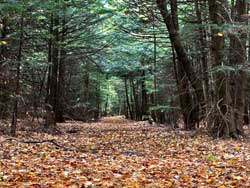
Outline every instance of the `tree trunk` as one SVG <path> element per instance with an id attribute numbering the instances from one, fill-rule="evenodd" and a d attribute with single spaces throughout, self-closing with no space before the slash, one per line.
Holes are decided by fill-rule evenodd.
<path id="1" fill-rule="evenodd" d="M 53 112 L 54 110 L 55 116 L 53 117 L 57 118 L 58 110 L 58 101 L 59 103 L 58 88 L 59 70 L 59 43 L 60 39 L 59 32 L 59 17 L 60 16 L 56 15 L 54 16 L 53 17 L 53 32 L 52 32 L 54 39 L 52 42 L 52 53 L 51 57 L 52 65 L 51 71 L 50 84 L 49 89 L 50 87 L 49 97 L 49 101 L 48 99 L 49 104 L 53 107 Z M 57 121 L 57 119 L 54 120 Z"/>
<path id="2" fill-rule="evenodd" d="M 199 25 L 198 28 L 198 35 L 199 41 L 198 45 L 200 50 L 201 62 L 200 61 L 201 69 L 202 78 L 203 86 L 204 98 L 206 105 L 206 112 L 208 112 L 209 103 L 208 105 L 209 99 L 209 81 L 208 72 L 207 55 L 208 55 L 206 51 L 206 32 L 203 28 L 202 13 L 202 1 L 198 0 L 196 2 L 195 0 L 195 5 L 197 20 Z"/>
<path id="3" fill-rule="evenodd" d="M 0 118 L 8 117 L 7 116 L 7 104 L 5 103 L 8 103 L 9 97 L 6 93 L 7 87 L 8 89 L 7 79 L 5 73 L 5 69 L 3 65 L 7 57 L 7 49 L 5 45 L 0 45 Z M 7 34 L 7 20 L 4 16 L 1 20 L 2 27 L 1 25 L 0 30 L 0 41 L 5 41 Z"/>
<path id="4" fill-rule="evenodd" d="M 158 7 L 162 16 L 169 33 L 170 40 L 176 52 L 178 61 L 183 67 L 188 78 L 196 94 L 199 104 L 203 109 L 205 105 L 203 90 L 202 85 L 202 81 L 196 76 L 195 71 L 194 71 L 190 61 L 183 45 L 177 29 L 176 28 L 176 23 L 175 18 L 177 17 L 173 17 L 167 10 L 167 5 L 166 0 L 156 0 L 157 4 Z M 176 4 L 176 0 L 171 0 L 171 4 Z M 173 5 L 172 7 L 171 5 L 172 9 L 173 11 Z"/>
<path id="5" fill-rule="evenodd" d="M 228 96 L 227 87 L 227 82 L 226 72 L 219 70 L 224 68 L 223 56 L 224 48 L 224 39 L 223 32 L 219 27 L 225 22 L 223 17 L 224 13 L 223 7 L 224 9 L 224 0 L 220 0 L 216 1 L 212 0 L 208 0 L 210 18 L 213 25 L 211 27 L 211 50 L 212 58 L 213 64 L 212 62 L 212 67 L 215 71 L 214 77 L 215 81 L 215 93 L 214 98 L 215 96 L 213 107 L 214 109 L 212 114 L 211 112 L 209 119 L 211 120 L 211 124 L 209 127 L 213 135 L 217 137 L 221 136 L 230 137 L 230 130 L 231 124 L 229 119 L 229 114 L 230 112 L 228 108 L 228 101 L 230 100 L 230 96 Z"/>
<path id="6" fill-rule="evenodd" d="M 232 121 L 232 125 L 231 131 L 232 129 L 232 134 L 243 134 L 244 115 L 245 105 L 245 92 L 244 94 L 245 87 L 244 89 L 245 81 L 245 76 L 241 66 L 243 66 L 246 60 L 246 41 L 247 35 L 245 31 L 239 31 L 239 33 L 233 33 L 229 35 L 230 41 L 230 53 L 229 60 L 230 66 L 234 67 L 235 71 L 230 73 L 230 87 L 231 102 L 230 106 L 232 109 L 232 115 L 231 113 Z M 244 0 L 237 0 L 234 9 L 235 20 L 238 24 L 240 23 L 245 25 L 245 22 L 241 20 L 241 16 L 247 13 L 246 10 L 246 1 Z"/>
<path id="7" fill-rule="evenodd" d="M 141 115 L 142 117 L 146 115 L 147 117 L 148 113 L 148 102 L 146 83 L 145 85 L 146 78 L 146 76 L 144 64 L 143 60 L 144 62 L 143 58 L 141 62 L 142 67 L 141 78 Z"/>
<path id="8" fill-rule="evenodd" d="M 52 73 L 52 42 L 53 28 L 53 24 L 54 20 L 53 19 L 53 14 L 52 16 L 51 14 L 50 19 L 49 31 L 48 31 L 50 35 L 48 42 L 48 70 L 47 80 L 46 91 L 45 104 L 48 104 L 50 99 L 50 89 Z"/>
<path id="9" fill-rule="evenodd" d="M 57 95 L 58 101 L 56 105 L 56 109 L 55 114 L 56 122 L 64 122 L 64 116 L 63 118 L 64 113 L 65 103 L 64 99 L 65 95 L 65 63 L 66 51 L 64 46 L 60 45 L 59 56 L 59 58 L 58 81 Z M 66 19 L 65 14 L 62 23 L 62 30 L 61 38 L 60 40 L 62 45 L 65 41 L 66 29 Z"/>
<path id="10" fill-rule="evenodd" d="M 133 77 L 132 76 L 128 79 L 129 83 L 129 87 L 128 87 L 130 90 L 131 91 L 129 96 L 130 98 L 130 105 L 133 116 L 136 121 L 137 116 L 136 118 L 136 106 L 135 99 L 133 93 L 133 87 L 132 83 L 133 81 Z"/>
<path id="11" fill-rule="evenodd" d="M 107 116 L 108 115 L 108 111 L 109 97 L 109 93 L 107 93 L 106 96 L 104 110 L 104 116 Z"/>
<path id="12" fill-rule="evenodd" d="M 158 98 L 156 97 L 158 97 L 157 93 L 158 95 L 157 86 L 158 88 L 157 83 L 157 38 L 155 33 L 153 36 L 154 41 L 153 39 L 153 76 L 154 90 L 151 96 L 151 105 L 153 106 L 157 106 L 158 104 Z M 158 115 L 156 110 L 153 111 L 149 113 L 153 114 L 151 115 L 154 121 L 158 122 Z M 153 30 L 155 30 L 155 23 L 156 19 L 153 13 Z"/>
<path id="13" fill-rule="evenodd" d="M 52 13 L 51 18 L 50 32 L 53 37 L 52 39 L 49 39 L 48 43 L 49 47 L 48 54 L 48 63 L 51 64 L 49 70 L 47 83 L 48 91 L 48 96 L 47 100 L 48 104 L 45 105 L 46 109 L 45 124 L 44 128 L 46 132 L 53 132 L 53 130 L 56 124 L 56 115 L 58 99 L 57 97 L 58 87 L 58 78 L 59 58 L 59 48 L 58 44 L 60 39 L 59 36 L 59 19 L 58 15 L 53 15 Z"/>
<path id="14" fill-rule="evenodd" d="M 100 94 L 101 91 L 100 90 L 100 85 L 99 82 L 96 86 L 96 95 L 95 96 L 96 106 L 98 113 L 98 118 L 99 118 L 101 110 L 101 102 L 100 97 L 101 99 Z"/>
<path id="15" fill-rule="evenodd" d="M 133 79 L 131 79 L 130 82 L 132 90 L 134 101 L 135 117 L 136 120 L 141 120 L 141 115 L 140 106 L 138 98 L 138 92 L 135 84 Z"/>
<path id="16" fill-rule="evenodd" d="M 175 74 L 177 85 L 179 100 L 180 105 L 183 117 L 184 124 L 184 128 L 188 130 L 190 129 L 194 129 L 195 127 L 195 123 L 198 118 L 198 113 L 195 114 L 194 112 L 196 111 L 198 106 L 194 106 L 193 103 L 191 93 L 190 95 L 189 84 L 188 79 L 183 68 L 180 64 L 176 63 L 176 59 L 174 50 L 172 48 L 173 57 L 173 61 L 175 69 Z"/>
<path id="17" fill-rule="evenodd" d="M 125 91 L 126 101 L 128 110 L 128 114 L 130 118 L 130 119 L 134 119 L 130 104 L 129 99 L 128 86 L 127 82 L 127 78 L 124 79 Z"/>
<path id="18" fill-rule="evenodd" d="M 83 88 L 84 86 L 83 99 L 83 103 L 88 104 L 89 102 L 89 88 L 90 90 L 89 85 L 90 85 L 89 70 L 89 66 L 87 62 L 85 69 L 86 69 L 84 72 L 84 76 L 83 81 L 84 85 Z"/>
<path id="19" fill-rule="evenodd" d="M 0 41 L 5 41 L 7 33 L 7 22 L 5 17 L 4 16 L 1 20 L 2 24 L 1 22 L 0 32 L 1 36 L 0 37 Z M 5 59 L 5 55 L 6 49 L 5 45 L 0 45 L 0 72 L 1 70 L 1 66 L 3 62 L 1 62 Z"/>
<path id="20" fill-rule="evenodd" d="M 24 36 L 24 17 L 22 13 L 21 17 L 20 26 L 20 31 L 19 44 L 17 57 L 16 62 L 17 62 L 16 79 L 16 85 L 14 98 L 13 107 L 12 119 L 11 128 L 10 132 L 12 136 L 16 136 L 17 121 L 18 109 L 18 103 L 20 92 L 20 69 L 22 57 L 23 44 Z"/>
<path id="21" fill-rule="evenodd" d="M 179 95 L 179 99 L 180 105 L 182 112 L 185 125 L 185 129 L 191 129 L 195 128 L 195 124 L 199 119 L 199 106 L 193 99 L 196 97 L 192 97 L 189 87 L 189 81 L 195 90 L 200 106 L 204 108 L 204 98 L 202 84 L 200 80 L 196 76 L 186 53 L 183 46 L 182 46 L 178 32 L 179 26 L 178 27 L 177 6 L 177 0 L 171 0 L 171 14 L 168 13 L 166 7 L 166 0 L 157 0 L 157 4 L 169 32 L 170 38 L 171 43 L 173 47 L 173 60 L 175 67 L 175 72 L 178 90 Z M 175 51 L 177 55 L 177 62 L 176 64 Z"/>

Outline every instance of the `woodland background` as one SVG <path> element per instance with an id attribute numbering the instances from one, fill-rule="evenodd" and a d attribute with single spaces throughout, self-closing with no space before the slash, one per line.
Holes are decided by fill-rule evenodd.
<path id="1" fill-rule="evenodd" d="M 99 187 L 110 188 L 122 187 L 131 188 L 227 187 L 250 187 L 250 165 L 249 126 L 250 109 L 249 64 L 250 52 L 249 1 L 244 0 L 48 0 L 0 0 L 0 187 L 35 188 L 39 187 L 48 188 L 80 187 L 93 188 Z"/>

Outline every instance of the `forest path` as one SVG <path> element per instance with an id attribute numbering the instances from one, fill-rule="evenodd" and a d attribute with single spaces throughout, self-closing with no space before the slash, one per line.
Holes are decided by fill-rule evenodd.
<path id="1" fill-rule="evenodd" d="M 74 122 L 70 121 L 65 123 L 59 124 L 59 128 L 63 133 L 59 135 L 52 135 L 41 133 L 19 131 L 18 137 L 14 139 L 6 136 L 0 136 L 0 187 L 26 187 L 30 188 L 41 187 L 45 188 L 82 187 L 137 188 L 146 187 L 151 188 L 164 187 L 250 187 L 250 148 L 248 143 L 229 140 L 213 140 L 205 135 L 192 138 L 178 132 L 169 131 L 165 128 L 152 127 L 142 122 L 137 122 L 124 119 L 120 117 L 109 117 L 103 118 L 100 122 L 90 123 Z M 53 140 L 57 145 L 51 142 L 37 143 L 22 143 L 26 140 Z"/>

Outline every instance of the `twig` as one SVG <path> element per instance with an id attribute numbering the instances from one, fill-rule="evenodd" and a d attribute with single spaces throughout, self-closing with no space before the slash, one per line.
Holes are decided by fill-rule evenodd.
<path id="1" fill-rule="evenodd" d="M 229 121 L 226 117 L 226 116 L 228 112 L 228 107 L 227 110 L 226 114 L 223 114 L 222 110 L 221 112 L 221 106 L 220 108 L 219 103 L 223 101 L 223 98 L 222 98 L 217 102 L 216 107 L 217 105 L 217 111 L 218 109 L 219 113 L 221 116 L 226 126 L 228 132 L 229 130 Z M 224 125 L 220 123 L 220 127 L 219 128 L 220 130 L 224 128 L 223 126 Z M 218 130 L 217 137 L 219 136 L 219 134 L 218 136 L 219 132 Z"/>

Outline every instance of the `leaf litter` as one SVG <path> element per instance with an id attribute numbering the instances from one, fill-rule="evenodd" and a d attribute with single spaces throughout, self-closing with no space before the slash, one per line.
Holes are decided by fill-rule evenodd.
<path id="1" fill-rule="evenodd" d="M 186 187 L 250 187 L 250 148 L 247 141 L 223 140 L 217 140 L 205 135 L 199 135 L 195 137 L 191 137 L 180 131 L 173 131 L 167 128 L 162 127 L 150 126 L 145 123 L 126 120 L 119 117 L 108 117 L 99 122 L 92 123 L 70 122 L 63 123 L 58 126 L 63 133 L 59 135 L 51 135 L 42 133 L 19 131 L 17 138 L 12 138 L 4 135 L 0 136 L 0 187 L 35 188 L 39 187 L 48 188 L 58 188 L 69 187 L 73 188 L 84 187 L 102 187 L 113 188 L 124 187 L 129 188 Z M 42 141 L 30 143 L 23 141 Z M 41 142 L 48 139 L 51 142 Z M 70 131 L 73 127 L 77 131 Z"/>

